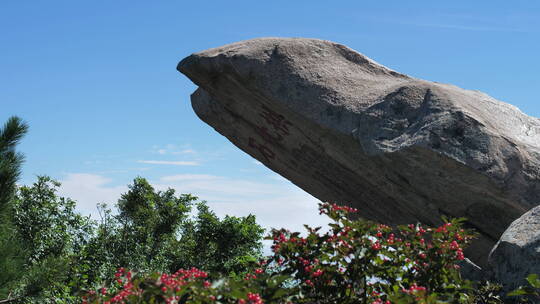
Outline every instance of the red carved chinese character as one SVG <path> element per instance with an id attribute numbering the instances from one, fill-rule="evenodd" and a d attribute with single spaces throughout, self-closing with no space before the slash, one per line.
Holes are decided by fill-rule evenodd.
<path id="1" fill-rule="evenodd" d="M 256 130 L 257 132 L 261 137 L 265 141 L 271 143 L 276 143 L 282 140 L 283 140 L 283 136 L 279 134 L 274 135 L 270 134 L 267 128 L 262 126 L 260 127 L 256 127 Z"/>
<path id="2" fill-rule="evenodd" d="M 288 126 L 293 124 L 291 124 L 288 120 L 286 120 L 284 116 L 273 111 L 264 105 L 262 105 L 263 112 L 258 114 L 264 118 L 267 123 L 273 126 L 274 130 L 282 135 L 289 135 L 289 131 Z"/>
<path id="3" fill-rule="evenodd" d="M 250 137 L 249 138 L 249 146 L 256 149 L 264 156 L 267 161 L 269 161 L 275 158 L 275 153 L 271 150 L 266 145 L 262 144 L 258 144 L 254 138 Z"/>

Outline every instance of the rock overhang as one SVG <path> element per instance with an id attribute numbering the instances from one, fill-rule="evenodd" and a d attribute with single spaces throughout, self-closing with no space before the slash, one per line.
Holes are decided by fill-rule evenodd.
<path id="1" fill-rule="evenodd" d="M 402 224 L 417 220 L 432 225 L 440 224 L 440 216 L 467 217 L 471 226 L 479 230 L 482 235 L 471 258 L 482 265 L 491 247 L 509 224 L 531 207 L 540 203 L 538 139 L 540 135 L 539 119 L 527 116 L 514 107 L 496 100 L 482 93 L 413 78 L 387 68 L 343 45 L 323 40 L 296 38 L 261 38 L 235 43 L 193 54 L 180 62 L 177 68 L 200 87 L 192 96 L 192 105 L 198 116 L 240 148 L 270 168 L 321 200 L 345 203 L 360 209 L 364 217 L 391 224 Z"/>

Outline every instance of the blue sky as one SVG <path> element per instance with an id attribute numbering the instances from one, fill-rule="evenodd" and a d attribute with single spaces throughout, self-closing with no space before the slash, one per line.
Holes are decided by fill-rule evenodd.
<path id="1" fill-rule="evenodd" d="M 301 228 L 301 223 L 321 224 L 325 220 L 317 215 L 315 199 L 249 157 L 198 119 L 191 109 L 189 96 L 196 86 L 175 70 L 177 62 L 193 52 L 245 39 L 267 36 L 320 38 L 342 43 L 397 71 L 421 78 L 483 91 L 499 99 L 513 104 L 529 115 L 540 117 L 540 106 L 537 91 L 540 86 L 540 1 L 530 1 L 257 1 L 72 1 L 32 1 L 2 0 L 0 6 L 0 119 L 4 121 L 11 115 L 18 115 L 30 124 L 30 132 L 19 147 L 26 157 L 21 183 L 30 184 L 38 174 L 47 174 L 63 182 L 62 193 L 78 200 L 81 212 L 93 213 L 98 202 L 113 203 L 134 177 L 143 175 L 159 188 L 173 187 L 182 192 L 190 192 L 208 201 L 217 214 L 245 215 L 254 212 L 265 227 Z"/>

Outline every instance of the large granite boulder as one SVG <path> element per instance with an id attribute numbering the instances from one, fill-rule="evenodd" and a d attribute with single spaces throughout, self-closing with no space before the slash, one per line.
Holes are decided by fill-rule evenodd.
<path id="1" fill-rule="evenodd" d="M 193 108 L 198 116 L 238 147 L 301 188 L 323 201 L 337 202 L 358 208 L 362 217 L 390 224 L 421 222 L 430 225 L 441 225 L 441 216 L 466 217 L 470 226 L 482 234 L 466 254 L 477 264 L 484 267 L 490 250 L 510 223 L 532 207 L 540 204 L 540 120 L 526 115 L 514 106 L 499 101 L 481 92 L 465 90 L 455 86 L 421 80 L 394 71 L 345 46 L 333 42 L 313 39 L 261 38 L 231 44 L 193 54 L 179 62 L 178 69 L 200 87 L 191 96 Z"/>
<path id="2" fill-rule="evenodd" d="M 504 233 L 493 249 L 489 256 L 489 272 L 493 279 L 503 284 L 504 290 L 509 291 L 516 289 L 520 285 L 527 285 L 525 278 L 530 274 L 540 274 L 540 205 L 529 211 L 513 222 L 510 226 Z"/>

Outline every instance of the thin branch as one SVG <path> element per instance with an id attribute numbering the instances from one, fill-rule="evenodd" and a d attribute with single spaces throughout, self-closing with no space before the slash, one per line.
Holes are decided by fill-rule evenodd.
<path id="1" fill-rule="evenodd" d="M 14 297 L 15 298 L 10 298 L 11 294 L 7 296 L 9 297 L 8 298 L 3 300 L 0 300 L 0 304 L 5 303 L 9 303 L 13 301 L 15 301 L 22 298 L 22 296 Z"/>

